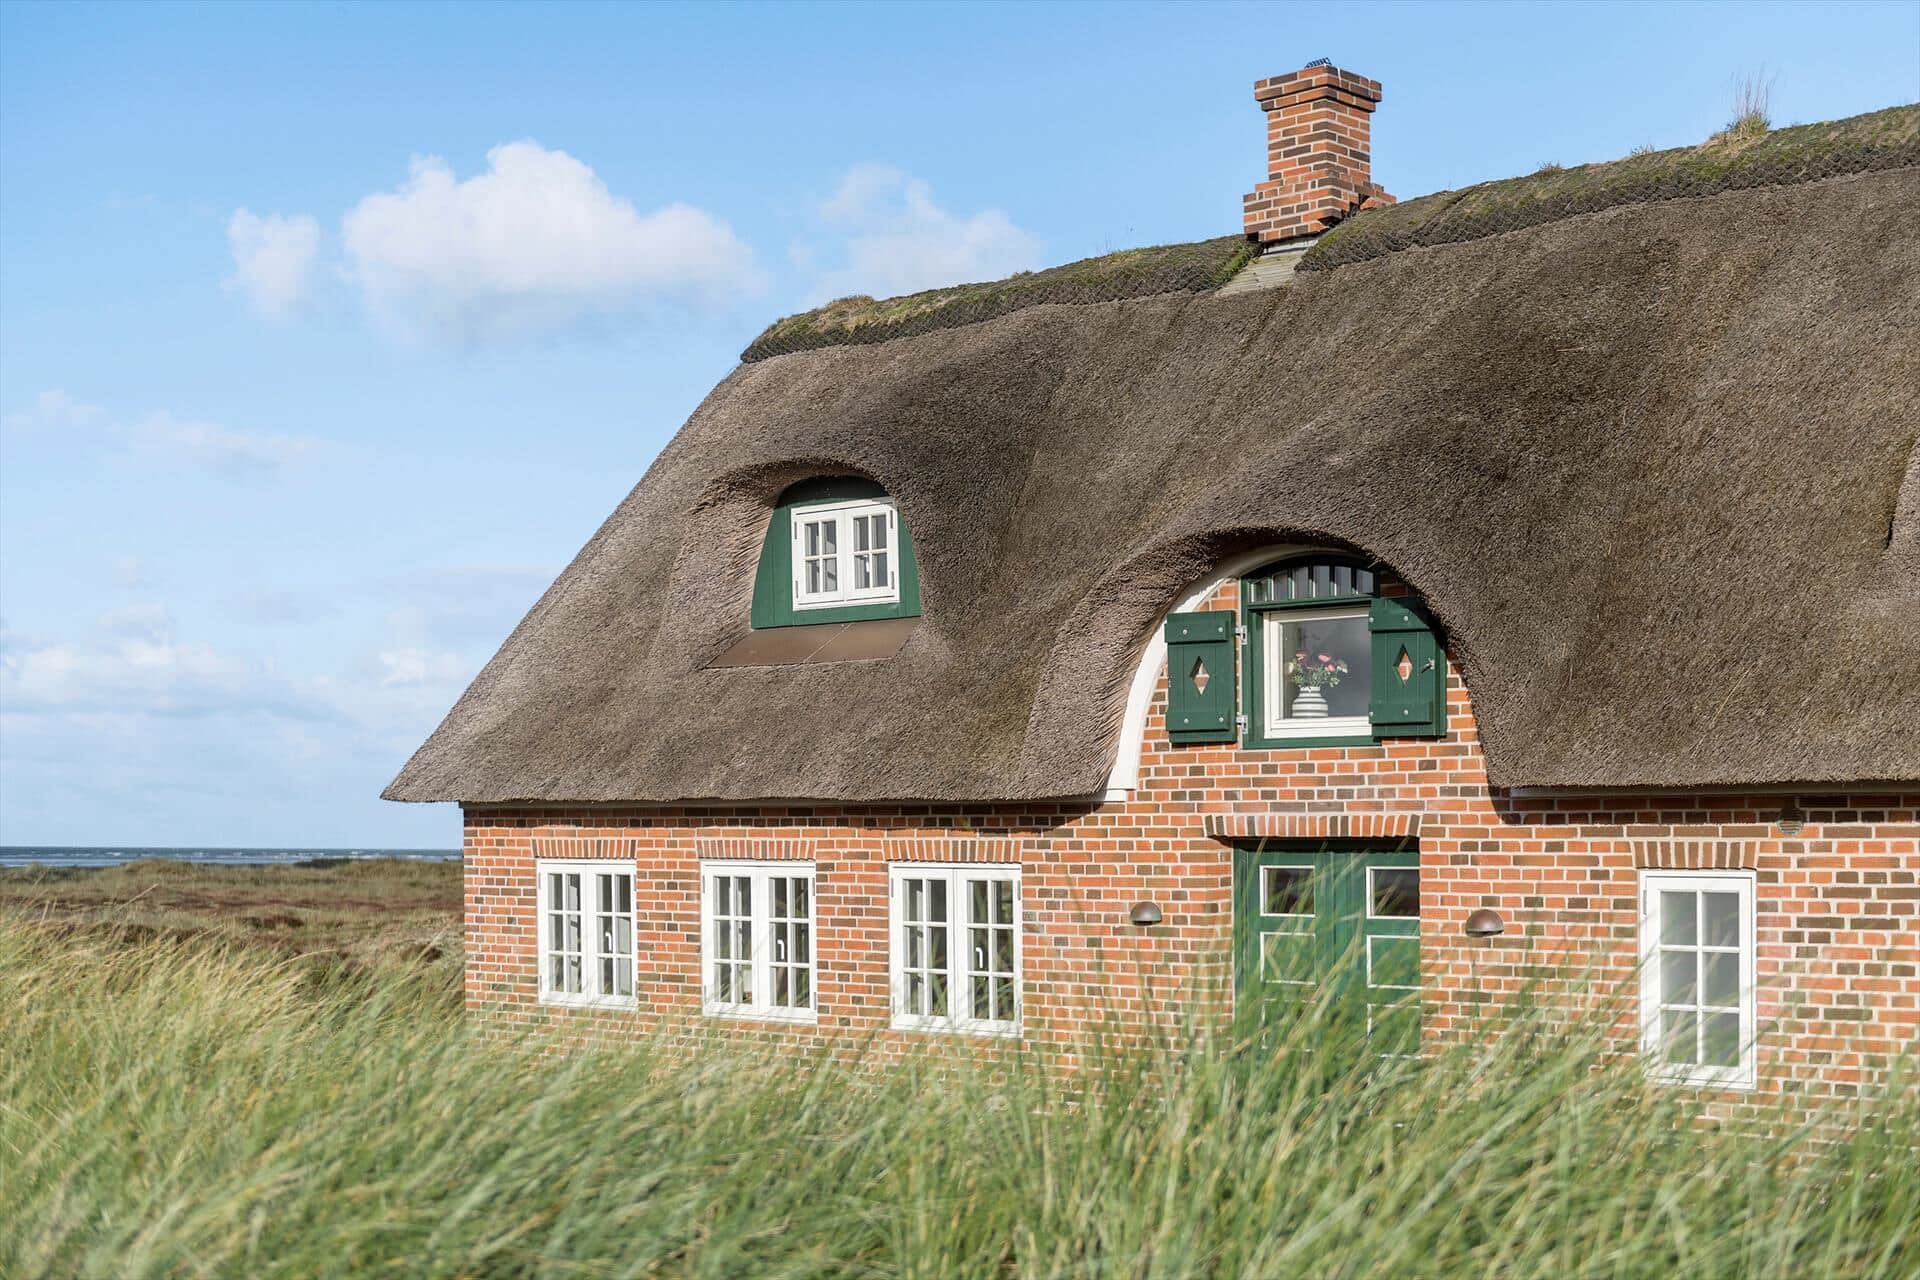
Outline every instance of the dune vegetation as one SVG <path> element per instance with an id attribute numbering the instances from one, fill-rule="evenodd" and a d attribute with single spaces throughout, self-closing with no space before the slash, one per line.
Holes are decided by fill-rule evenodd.
<path id="1" fill-rule="evenodd" d="M 1613 1061 L 1595 1027 L 1557 1027 L 1522 1006 L 1506 1011 L 1502 1033 L 1421 1059 L 1360 1065 L 1322 1009 L 1259 1037 L 1185 1036 L 1126 1052 L 1089 1050 L 1073 1094 L 1039 1054 L 985 1041 L 963 1059 L 880 1062 L 730 1043 L 582 1045 L 494 1031 L 460 1011 L 455 958 L 397 954 L 376 965 L 317 965 L 310 956 L 216 939 L 127 938 L 5 915 L 0 935 L 0 1276 L 681 1276 L 728 1277 L 1622 1276 L 1903 1277 L 1920 1267 L 1920 1105 L 1908 1080 L 1811 1126 L 1785 1113 L 1709 1124 L 1683 1094 L 1648 1089 L 1631 1063 Z"/>
<path id="2" fill-rule="evenodd" d="M 105 934 L 122 943 L 150 938 L 224 943 L 351 965 L 376 965 L 391 958 L 426 959 L 457 954 L 461 944 L 462 870 L 460 862 L 383 858 L 317 858 L 300 863 L 258 866 L 217 865 L 149 858 L 104 868 L 0 867 L 0 915 L 42 923 L 66 934 Z"/>

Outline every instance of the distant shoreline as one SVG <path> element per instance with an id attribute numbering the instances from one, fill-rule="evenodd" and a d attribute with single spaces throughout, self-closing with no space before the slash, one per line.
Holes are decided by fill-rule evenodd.
<path id="1" fill-rule="evenodd" d="M 375 847 L 345 848 L 303 847 L 281 848 L 255 847 L 147 847 L 127 845 L 91 846 L 0 846 L 0 867 L 108 868 L 155 860 L 217 866 L 278 866 L 333 865 L 346 862 L 385 859 L 428 862 L 457 861 L 462 856 L 459 849 L 391 849 Z"/>

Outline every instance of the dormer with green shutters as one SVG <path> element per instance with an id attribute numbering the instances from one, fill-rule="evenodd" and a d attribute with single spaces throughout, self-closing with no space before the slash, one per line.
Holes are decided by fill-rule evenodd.
<path id="1" fill-rule="evenodd" d="M 1380 577 L 1370 564 L 1348 556 L 1289 557 L 1241 578 L 1240 609 L 1174 613 L 1166 621 L 1168 688 L 1167 727 L 1177 744 L 1238 742 L 1249 748 L 1361 745 L 1398 737 L 1439 737 L 1445 734 L 1446 660 L 1430 615 L 1415 597 L 1379 595 Z"/>
<path id="2" fill-rule="evenodd" d="M 760 629 L 919 617 L 921 611 L 919 577 L 912 539 L 891 498 L 880 484 L 862 476 L 816 477 L 790 486 L 778 499 L 762 544 L 751 607 L 751 626 Z"/>

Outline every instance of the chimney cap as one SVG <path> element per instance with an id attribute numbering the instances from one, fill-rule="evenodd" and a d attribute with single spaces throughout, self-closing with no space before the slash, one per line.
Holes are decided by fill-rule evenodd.
<path id="1" fill-rule="evenodd" d="M 1356 212 L 1393 203 L 1393 197 L 1371 179 L 1369 118 L 1383 97 L 1380 83 L 1333 65 L 1328 58 L 1319 58 L 1301 69 L 1254 82 L 1254 99 L 1266 118 L 1268 176 L 1243 197 L 1243 231 L 1261 248 L 1317 235 Z"/>
<path id="2" fill-rule="evenodd" d="M 1332 64 L 1328 59 L 1319 59 L 1303 68 L 1255 81 L 1254 97 L 1268 111 L 1325 98 L 1347 99 L 1346 105 L 1371 112 L 1384 95 L 1379 82 Z"/>

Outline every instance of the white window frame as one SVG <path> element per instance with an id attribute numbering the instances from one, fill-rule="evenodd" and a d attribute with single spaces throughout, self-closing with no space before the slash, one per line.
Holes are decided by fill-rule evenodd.
<path id="1" fill-rule="evenodd" d="M 638 882 L 635 864 L 600 860 L 541 860 L 536 860 L 536 943 L 538 999 L 543 1004 L 583 1007 L 633 1008 L 638 1004 L 639 974 L 637 958 Z M 579 935 L 581 944 L 582 988 L 578 993 L 555 988 L 551 980 L 552 939 L 550 915 L 564 908 L 552 900 L 550 878 L 555 875 L 578 875 L 580 879 Z M 612 913 L 616 931 L 614 948 L 603 948 L 597 917 L 603 914 L 598 908 L 598 889 L 601 876 L 627 880 L 629 911 Z M 632 992 L 624 995 L 603 989 L 602 960 L 627 962 Z M 624 954 L 617 949 L 618 921 L 624 916 L 627 926 L 628 949 Z"/>
<path id="2" fill-rule="evenodd" d="M 774 1022 L 813 1024 L 818 1020 L 820 970 L 817 883 L 814 862 L 775 860 L 704 860 L 700 863 L 701 987 L 703 1011 L 710 1016 Z M 715 967 L 718 958 L 715 946 L 715 878 L 721 876 L 745 877 L 750 882 L 749 931 L 750 999 L 724 1000 L 716 998 Z M 771 881 L 784 878 L 807 881 L 807 957 L 803 964 L 792 959 L 791 945 L 781 955 L 773 920 Z M 808 1004 L 805 1008 L 774 1005 L 774 970 L 804 968 L 808 971 Z"/>
<path id="3" fill-rule="evenodd" d="M 1639 967 L 1642 1053 L 1649 1078 L 1664 1083 L 1739 1090 L 1753 1089 L 1756 1079 L 1757 1008 L 1755 970 L 1757 935 L 1755 920 L 1755 872 L 1738 870 L 1696 871 L 1646 869 L 1641 873 L 1640 950 Z M 1663 1002 L 1661 891 L 1735 893 L 1738 899 L 1738 1008 L 1741 1044 L 1740 1061 L 1734 1066 L 1665 1063 L 1661 1021 Z M 1695 955 L 1703 954 L 1704 942 L 1696 937 Z M 1696 985 L 1703 980 L 1700 969 L 1696 970 Z"/>
<path id="4" fill-rule="evenodd" d="M 1284 717 L 1284 692 L 1287 680 L 1285 630 L 1287 625 L 1303 622 L 1358 618 L 1364 622 L 1369 618 L 1369 603 L 1364 600 L 1355 605 L 1308 609 L 1274 609 L 1261 611 L 1263 684 L 1262 737 L 1269 739 L 1369 736 L 1373 732 L 1369 715 L 1290 718 Z"/>
<path id="5" fill-rule="evenodd" d="M 897 511 L 890 500 L 870 498 L 798 507 L 791 510 L 792 607 L 798 611 L 868 604 L 894 603 L 899 600 L 900 549 Z M 855 560 L 864 553 L 854 548 L 854 527 L 858 518 L 884 517 L 886 533 L 887 581 L 868 588 L 855 588 Z M 835 554 L 838 583 L 833 591 L 810 592 L 806 590 L 807 555 L 804 538 L 807 524 L 830 522 L 835 526 Z"/>
<path id="6" fill-rule="evenodd" d="M 1314 879 L 1314 869 L 1311 865 L 1300 863 L 1266 863 L 1259 866 L 1258 899 L 1255 910 L 1258 915 L 1268 918 L 1315 920 L 1317 911 L 1319 886 Z M 1265 905 L 1271 895 L 1269 879 L 1271 874 L 1280 871 L 1306 871 L 1316 912 L 1270 912 L 1265 910 Z"/>
<path id="7" fill-rule="evenodd" d="M 1420 870 L 1418 866 L 1376 866 L 1365 867 L 1365 918 L 1372 920 L 1422 920 L 1422 914 L 1420 898 L 1422 889 Z M 1416 912 L 1412 915 L 1379 915 L 1374 910 L 1377 900 L 1375 881 L 1376 872 L 1410 872 L 1415 874 Z"/>
<path id="8" fill-rule="evenodd" d="M 898 1030 L 947 1032 L 990 1037 L 1018 1037 L 1021 1033 L 1024 1008 L 1024 916 L 1021 892 L 1021 869 L 1016 865 L 985 863 L 939 863 L 909 862 L 890 864 L 889 908 L 891 1025 Z M 913 879 L 946 881 L 948 902 L 947 1015 L 906 1013 L 906 957 L 905 882 Z M 1007 1020 L 971 1016 L 971 980 L 975 975 L 990 976 L 991 960 L 983 969 L 972 954 L 967 935 L 973 926 L 971 894 L 965 891 L 968 881 L 981 880 L 1012 885 L 1013 968 L 1011 972 L 1014 1016 Z"/>

